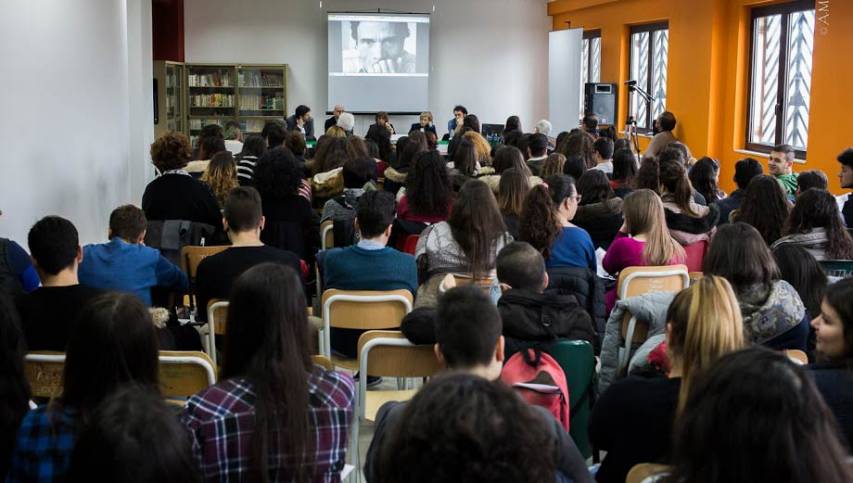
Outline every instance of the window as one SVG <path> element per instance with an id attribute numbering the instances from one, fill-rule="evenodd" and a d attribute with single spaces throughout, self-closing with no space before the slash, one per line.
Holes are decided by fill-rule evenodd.
<path id="1" fill-rule="evenodd" d="M 636 81 L 636 86 L 642 89 L 655 99 L 649 103 L 640 95 L 633 90 L 629 91 L 629 115 L 635 118 L 639 132 L 651 132 L 653 121 L 658 115 L 665 111 L 666 99 L 668 55 L 668 22 L 635 26 L 631 27 L 630 50 L 630 65 L 629 80 Z"/>
<path id="2" fill-rule="evenodd" d="M 580 117 L 584 116 L 585 85 L 589 82 L 600 83 L 601 59 L 601 30 L 590 30 L 583 33 L 582 59 L 581 70 L 582 76 L 580 88 Z"/>
<path id="3" fill-rule="evenodd" d="M 804 158 L 807 147 L 810 96 L 815 23 L 814 0 L 782 4 L 752 9 L 750 88 L 746 142 L 749 149 L 768 153 L 775 144 L 791 144 L 800 158 Z"/>

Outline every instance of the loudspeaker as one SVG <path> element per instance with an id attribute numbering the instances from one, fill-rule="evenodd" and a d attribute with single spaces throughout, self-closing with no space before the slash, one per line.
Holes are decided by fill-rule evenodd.
<path id="1" fill-rule="evenodd" d="M 584 114 L 591 113 L 595 114 L 598 118 L 600 125 L 614 125 L 616 122 L 617 84 L 599 83 L 586 83 L 584 94 Z"/>

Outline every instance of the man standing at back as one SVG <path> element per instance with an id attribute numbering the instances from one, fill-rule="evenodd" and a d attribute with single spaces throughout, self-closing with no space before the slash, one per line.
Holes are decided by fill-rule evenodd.
<path id="1" fill-rule="evenodd" d="M 792 146 L 784 144 L 774 147 L 769 155 L 768 164 L 768 172 L 777 179 L 785 191 L 789 199 L 793 201 L 796 197 L 798 185 L 797 180 L 798 175 L 793 172 L 793 165 L 795 156 L 795 152 Z"/>
<path id="2" fill-rule="evenodd" d="M 221 253 L 204 258 L 198 266 L 196 280 L 196 294 L 199 320 L 205 321 L 207 304 L 213 299 L 227 299 L 234 281 L 246 270 L 260 263 L 269 262 L 279 263 L 293 268 L 297 273 L 301 273 L 299 258 L 291 252 L 268 246 L 261 241 L 260 234 L 265 224 L 260 195 L 254 187 L 239 187 L 232 190 L 225 202 L 223 223 L 232 245 Z"/>

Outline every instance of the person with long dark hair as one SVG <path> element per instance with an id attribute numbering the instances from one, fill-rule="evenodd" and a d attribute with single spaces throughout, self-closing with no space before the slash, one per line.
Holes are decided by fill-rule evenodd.
<path id="1" fill-rule="evenodd" d="M 492 164 L 495 174 L 480 177 L 481 180 L 488 184 L 494 193 L 498 194 L 501 176 L 507 169 L 515 169 L 521 172 L 528 178 L 531 185 L 540 184 L 542 179 L 533 175 L 529 167 L 525 161 L 521 150 L 514 146 L 501 146 L 496 150 Z"/>
<path id="2" fill-rule="evenodd" d="M 847 460 L 848 454 L 839 439 L 832 415 L 805 370 L 792 362 L 783 354 L 760 348 L 750 348 L 723 356 L 710 366 L 689 392 L 685 409 L 675 425 L 671 463 L 674 469 L 663 481 L 670 483 L 754 482 L 758 481 L 839 483 L 853 481 L 853 473 Z"/>
<path id="3" fill-rule="evenodd" d="M 709 241 L 711 237 L 719 219 L 719 210 L 715 205 L 703 206 L 694 201 L 693 190 L 682 162 L 674 159 L 661 159 L 659 175 L 661 191 L 661 198 L 664 204 L 667 225 L 672 236 L 684 246 L 703 241 Z M 662 156 L 667 154 L 669 150 L 665 150 Z"/>
<path id="4" fill-rule="evenodd" d="M 510 234 L 516 239 L 519 235 L 519 225 L 525 199 L 530 190 L 530 185 L 529 176 L 525 173 L 515 168 L 511 168 L 504 171 L 500 178 L 497 197 L 498 204 L 505 223 Z"/>
<path id="5" fill-rule="evenodd" d="M 90 301 L 83 309 L 69 338 L 66 354 L 61 396 L 47 405 L 32 410 L 22 419 L 7 481 L 63 481 L 68 468 L 70 455 L 78 432 L 92 420 L 94 411 L 101 402 L 119 388 L 129 384 L 139 385 L 154 393 L 158 393 L 158 341 L 155 327 L 145 306 L 134 294 L 108 293 Z"/>
<path id="6" fill-rule="evenodd" d="M 717 232 L 704 259 L 703 271 L 706 276 L 710 274 L 724 277 L 732 284 L 744 319 L 744 327 L 750 342 L 778 349 L 793 349 L 806 350 L 808 333 L 808 316 L 798 293 L 790 284 L 781 279 L 778 267 L 769 249 L 756 229 L 744 223 L 737 222 L 721 226 Z"/>
<path id="7" fill-rule="evenodd" d="M 623 223 L 623 200 L 616 196 L 604 171 L 597 169 L 593 169 L 588 171 L 579 179 L 577 187 L 581 200 L 573 221 L 577 226 L 586 230 L 589 234 L 595 247 L 600 247 L 606 250 L 611 244 Z"/>
<path id="8" fill-rule="evenodd" d="M 739 208 L 731 212 L 729 221 L 746 223 L 756 228 L 759 232 L 767 245 L 771 245 L 782 236 L 782 231 L 790 210 L 790 205 L 781 186 L 774 177 L 767 175 L 757 175 L 752 178 L 747 187 Z"/>
<path id="9" fill-rule="evenodd" d="M 15 442 L 16 433 L 21 421 L 29 408 L 30 388 L 24 373 L 25 342 L 17 312 L 10 298 L 4 294 L 0 294 L 0 479 L 5 480 L 10 464 L 10 458 Z"/>
<path id="10" fill-rule="evenodd" d="M 251 135 L 246 138 L 244 142 L 242 151 L 235 158 L 237 162 L 237 178 L 241 186 L 254 185 L 254 167 L 258 160 L 267 150 L 267 146 L 263 137 L 256 135 Z"/>
<path id="11" fill-rule="evenodd" d="M 611 186 L 616 196 L 624 199 L 636 186 L 636 179 L 639 167 L 636 158 L 630 149 L 616 149 L 613 155 L 613 174 L 611 182 Z"/>
<path id="12" fill-rule="evenodd" d="M 460 142 L 456 152 L 456 155 L 452 163 L 453 167 L 449 174 L 451 179 L 454 192 L 458 192 L 461 188 L 468 180 L 476 178 L 481 167 L 477 159 L 477 152 L 473 142 L 468 139 L 463 138 Z"/>
<path id="13" fill-rule="evenodd" d="M 853 240 L 844 228 L 837 204 L 833 196 L 828 191 L 812 188 L 802 193 L 798 199 L 785 224 L 782 237 L 773 243 L 773 248 L 786 244 L 792 244 L 804 247 L 808 251 L 819 261 L 836 259 L 843 260 L 853 259 Z"/>
<path id="14" fill-rule="evenodd" d="M 567 135 L 562 142 L 557 145 L 556 151 L 564 155 L 568 158 L 573 155 L 579 155 L 583 158 L 585 168 L 590 169 L 597 165 L 594 156 L 595 151 L 592 136 L 589 134 L 580 130 L 574 130 Z"/>
<path id="15" fill-rule="evenodd" d="M 820 304 L 828 283 L 827 275 L 814 257 L 805 248 L 791 244 L 783 244 L 772 249 L 773 255 L 780 272 L 781 279 L 787 281 L 798 293 L 810 317 L 816 317 L 820 312 Z"/>
<path id="16" fill-rule="evenodd" d="M 848 451 L 853 445 L 853 303 L 853 279 L 846 279 L 829 286 L 821 302 L 819 311 L 811 324 L 816 336 L 816 353 L 818 362 L 809 366 L 816 384 L 827 404 L 833 411 L 847 443 Z"/>
<path id="17" fill-rule="evenodd" d="M 344 463 L 350 426 L 353 422 L 354 384 L 349 375 L 320 368 L 312 363 L 305 299 L 299 275 L 290 268 L 275 264 L 260 264 L 244 272 L 234 284 L 227 315 L 224 360 L 219 382 L 191 397 L 181 415 L 181 420 L 194 437 L 193 451 L 205 480 L 236 481 L 338 481 Z"/>
<path id="18" fill-rule="evenodd" d="M 582 228 L 576 226 L 571 222 L 576 214 L 581 198 L 578 193 L 573 178 L 563 175 L 546 179 L 545 184 L 532 188 L 525 201 L 519 229 L 521 241 L 526 241 L 542 253 L 548 267 L 569 267 L 588 268 L 595 272 L 597 265 L 594 246 L 589 234 Z"/>
<path id="19" fill-rule="evenodd" d="M 398 201 L 397 217 L 402 220 L 420 223 L 436 223 L 447 219 L 453 199 L 453 194 L 445 162 L 440 154 L 435 151 L 424 151 L 419 154 L 413 167 L 407 175 L 405 193 Z"/>
<path id="20" fill-rule="evenodd" d="M 724 198 L 725 194 L 720 190 L 718 185 L 719 179 L 719 163 L 712 158 L 705 156 L 696 161 L 694 165 L 690 167 L 688 176 L 692 186 L 698 193 L 702 195 L 708 204 L 714 203 Z"/>
<path id="21" fill-rule="evenodd" d="M 735 162 L 735 172 L 733 179 L 738 188 L 727 197 L 717 202 L 717 205 L 720 210 L 720 219 L 719 224 L 724 224 L 730 222 L 730 214 L 741 206 L 742 201 L 750 181 L 755 177 L 763 173 L 761 164 L 756 160 L 752 158 L 746 158 Z"/>

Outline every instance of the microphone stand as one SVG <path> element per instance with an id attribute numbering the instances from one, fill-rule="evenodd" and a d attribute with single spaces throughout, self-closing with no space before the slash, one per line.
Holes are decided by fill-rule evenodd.
<path id="1" fill-rule="evenodd" d="M 627 137 L 631 140 L 639 157 L 640 155 L 639 140 L 637 132 L 637 124 L 636 117 L 637 113 L 635 112 L 633 116 L 630 116 L 626 124 L 625 132 Z M 636 84 L 629 84 L 629 91 L 635 91 L 643 100 L 646 104 L 647 110 L 651 109 L 651 104 L 655 99 L 654 97 Z"/>

